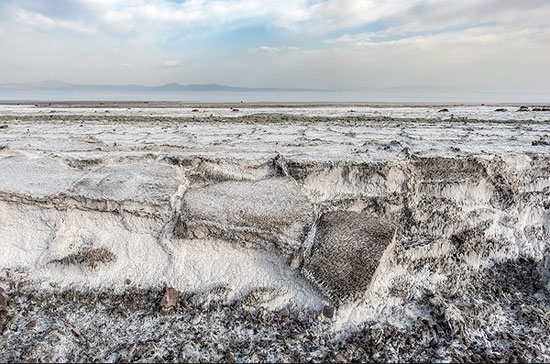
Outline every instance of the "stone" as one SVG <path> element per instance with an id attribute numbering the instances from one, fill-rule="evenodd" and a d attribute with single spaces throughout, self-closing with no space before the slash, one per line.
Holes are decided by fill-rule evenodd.
<path id="1" fill-rule="evenodd" d="M 518 110 L 516 111 L 522 112 L 529 111 L 529 108 L 526 106 L 520 106 Z"/>
<path id="2" fill-rule="evenodd" d="M 225 361 L 228 363 L 235 363 L 235 355 L 231 351 L 227 351 L 225 355 Z"/>
<path id="3" fill-rule="evenodd" d="M 35 328 L 37 324 L 36 321 L 37 320 L 32 320 L 26 325 L 26 329 L 31 330 Z"/>
<path id="4" fill-rule="evenodd" d="M 0 287 L 0 311 L 7 311 L 7 307 L 9 300 L 9 298 L 7 294 L 4 289 Z"/>
<path id="5" fill-rule="evenodd" d="M 505 108 L 498 108 L 493 111 L 498 112 L 506 112 L 509 110 Z"/>
<path id="6" fill-rule="evenodd" d="M 325 317 L 331 319 L 334 317 L 335 313 L 335 309 L 333 306 L 329 305 L 325 305 L 322 312 Z"/>
<path id="7" fill-rule="evenodd" d="M 172 287 L 168 287 L 165 289 L 165 293 L 162 299 L 160 304 L 163 311 L 166 311 L 175 310 L 177 307 L 179 295 L 178 291 L 174 288 Z"/>
<path id="8" fill-rule="evenodd" d="M 443 113 L 441 112 L 449 112 L 449 109 L 445 108 L 441 109 L 437 112 Z"/>
<path id="9" fill-rule="evenodd" d="M 346 211 L 327 212 L 321 216 L 315 237 L 309 255 L 305 257 L 302 274 L 336 305 L 348 302 L 365 293 L 369 286 L 384 253 L 393 241 L 395 226 L 389 222 L 366 213 Z"/>
<path id="10" fill-rule="evenodd" d="M 471 361 L 475 363 L 481 362 L 482 360 L 481 356 L 478 354 L 475 353 L 471 355 Z"/>

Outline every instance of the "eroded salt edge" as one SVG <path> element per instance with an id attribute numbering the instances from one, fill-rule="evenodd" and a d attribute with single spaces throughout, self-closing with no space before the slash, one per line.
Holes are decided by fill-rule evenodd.
<path id="1" fill-rule="evenodd" d="M 248 250 L 219 241 L 187 241 L 158 236 L 158 231 L 170 231 L 163 224 L 151 219 L 117 215 L 105 212 L 86 212 L 76 209 L 67 210 L 66 215 L 54 209 L 45 209 L 41 207 L 25 207 L 4 202 L 0 211 L 5 230 L 2 249 L 8 247 L 10 239 L 18 245 L 14 257 L 6 255 L 1 267 L 14 267 L 16 262 L 34 263 L 33 275 L 42 279 L 44 284 L 57 280 L 63 286 L 78 286 L 83 279 L 86 285 L 100 287 L 113 284 L 122 290 L 122 281 L 127 277 L 138 282 L 143 281 L 145 285 L 165 283 L 167 274 L 174 284 L 182 289 L 195 289 L 208 288 L 214 282 L 225 283 L 218 277 L 229 275 L 239 285 L 250 288 L 258 281 L 267 284 L 278 284 L 289 278 L 293 288 L 302 284 L 305 288 L 290 292 L 289 296 L 297 298 L 295 303 L 313 307 L 321 305 L 322 299 L 309 286 L 288 272 L 286 265 L 276 254 Z M 91 230 L 92 240 L 98 237 L 128 260 L 128 265 L 115 263 L 116 270 L 103 276 L 103 272 L 88 277 L 89 272 L 80 268 L 70 267 L 42 268 L 38 264 L 70 252 L 79 242 L 61 240 L 59 250 L 48 251 L 42 242 L 52 240 L 52 229 L 57 223 L 61 228 L 58 236 L 76 236 L 79 229 Z M 378 315 L 397 320 L 404 316 L 393 310 L 399 307 L 401 300 L 382 302 L 386 296 L 382 294 L 377 299 L 373 296 L 361 304 L 343 308 L 338 312 L 343 322 L 358 322 Z M 545 244 L 531 245 L 524 241 L 514 249 L 493 252 L 491 259 L 482 259 L 474 254 L 466 262 L 474 268 L 491 264 L 491 260 L 515 259 L 519 254 L 541 260 L 546 249 Z M 470 200 L 488 201 L 490 190 L 481 183 L 472 195 L 469 191 L 470 185 L 457 186 L 440 192 L 444 195 L 458 201 L 469 195 Z M 324 183 L 316 184 L 315 178 L 309 178 L 309 188 L 315 191 L 316 198 L 324 199 L 352 192 L 341 186 Z M 410 252 L 413 259 L 415 255 L 422 257 L 443 253 L 449 250 L 448 244 L 430 245 L 431 252 L 421 247 Z M 521 226 L 527 227 L 529 221 L 537 220 L 548 226 L 549 220 L 548 213 L 526 211 L 522 216 Z M 434 284 L 444 278 L 437 272 L 431 275 L 420 274 L 413 278 L 426 284 Z M 525 170 L 529 157 L 508 158 L 510 169 Z M 548 180 L 542 179 L 525 186 L 525 190 L 543 190 L 549 186 Z M 407 273 L 406 268 L 393 266 L 394 276 Z M 387 286 L 392 274 L 383 275 L 387 281 L 381 280 L 376 284 L 380 287 Z M 170 274 L 188 275 L 193 278 L 174 279 Z M 499 235 L 498 224 L 494 224 L 490 234 Z M 177 256 L 170 261 L 168 251 Z M 24 226 L 22 222 L 30 216 L 31 220 Z M 514 234 L 509 229 L 503 232 L 507 235 Z M 40 153 L 30 153 L 29 156 L 40 156 Z M 197 277 L 207 277 L 202 280 L 192 280 Z M 144 259 L 147 264 L 141 264 L 140 259 Z M 180 264 L 189 261 L 194 264 Z M 472 210 L 480 207 L 473 205 Z M 113 235 L 109 230 L 118 232 Z"/>

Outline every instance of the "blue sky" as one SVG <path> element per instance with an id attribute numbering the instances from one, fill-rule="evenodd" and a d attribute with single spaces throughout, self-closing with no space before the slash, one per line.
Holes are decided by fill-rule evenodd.
<path id="1" fill-rule="evenodd" d="M 144 84 L 150 85 L 170 82 L 189 83 L 218 83 L 254 87 L 300 87 L 330 89 L 345 89 L 426 86 L 453 89 L 486 90 L 550 90 L 550 36 L 550 0 L 271 0 L 48 0 L 0 0 L 0 83 L 25 82 L 54 79 L 77 83 Z"/>

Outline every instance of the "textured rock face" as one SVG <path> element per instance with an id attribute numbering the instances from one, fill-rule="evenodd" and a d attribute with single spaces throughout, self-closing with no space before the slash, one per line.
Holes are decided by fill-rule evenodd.
<path id="1" fill-rule="evenodd" d="M 179 229 L 183 236 L 189 238 L 204 238 L 208 236 L 229 239 L 249 246 L 278 248 L 283 254 L 291 254 L 299 249 L 314 218 L 314 208 L 307 198 L 303 195 L 295 182 L 287 178 L 269 178 L 258 182 L 238 181 L 223 182 L 205 187 L 188 190 L 184 197 Z"/>
<path id="2" fill-rule="evenodd" d="M 342 303 L 353 299 L 366 291 L 385 251 L 392 242 L 395 231 L 395 225 L 369 214 L 354 212 L 339 211 L 326 213 L 321 216 L 310 255 L 306 258 L 301 272 L 335 303 Z"/>

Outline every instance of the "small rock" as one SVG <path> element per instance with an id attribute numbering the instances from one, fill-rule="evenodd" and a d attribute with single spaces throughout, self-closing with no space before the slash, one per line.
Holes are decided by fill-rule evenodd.
<path id="1" fill-rule="evenodd" d="M 4 124 L 2 125 L 0 125 L 0 129 L 4 129 L 8 128 L 8 125 Z"/>
<path id="2" fill-rule="evenodd" d="M 498 112 L 506 112 L 509 110 L 505 108 L 498 108 L 493 111 Z"/>
<path id="3" fill-rule="evenodd" d="M 346 362 L 348 361 L 345 356 L 339 353 L 339 354 L 336 355 L 335 360 L 337 362 Z"/>
<path id="4" fill-rule="evenodd" d="M 9 298 L 7 294 L 4 289 L 0 287 L 0 311 L 6 311 L 7 309 Z"/>
<path id="5" fill-rule="evenodd" d="M 449 109 L 445 108 L 441 109 L 437 112 L 449 112 Z"/>
<path id="6" fill-rule="evenodd" d="M 235 355 L 230 351 L 228 351 L 225 355 L 225 361 L 229 363 L 235 363 Z"/>
<path id="7" fill-rule="evenodd" d="M 325 305 L 323 308 L 322 314 L 327 318 L 331 319 L 333 318 L 335 313 L 335 309 L 334 307 L 329 305 Z"/>
<path id="8" fill-rule="evenodd" d="M 125 284 L 127 285 L 131 284 L 132 281 L 128 278 L 125 280 Z"/>
<path id="9" fill-rule="evenodd" d="M 516 111 L 521 112 L 529 111 L 528 107 L 526 106 L 520 106 L 518 110 Z"/>
<path id="10" fill-rule="evenodd" d="M 26 329 L 31 330 L 35 328 L 37 324 L 35 320 L 31 320 L 26 326 Z"/>
<path id="11" fill-rule="evenodd" d="M 232 108 L 232 112 L 236 112 L 241 111 L 237 108 Z"/>
<path id="12" fill-rule="evenodd" d="M 199 314 L 196 314 L 191 321 L 191 322 L 193 325 L 197 325 L 200 321 L 201 319 Z"/>
<path id="13" fill-rule="evenodd" d="M 481 356 L 477 354 L 475 354 L 475 353 L 471 355 L 471 361 L 475 363 L 481 362 L 482 360 Z"/>
<path id="14" fill-rule="evenodd" d="M 302 264 L 302 258 L 300 255 L 296 255 L 291 261 L 290 265 L 290 269 L 292 270 L 296 270 L 299 269 Z"/>
<path id="15" fill-rule="evenodd" d="M 280 311 L 280 316 L 283 318 L 288 318 L 290 314 L 290 312 L 288 308 L 286 308 Z"/>
<path id="16" fill-rule="evenodd" d="M 80 337 L 81 336 L 80 331 L 76 328 L 71 328 L 71 332 L 77 337 Z"/>
<path id="17" fill-rule="evenodd" d="M 199 112 L 199 109 L 192 109 L 192 112 Z"/>
<path id="18" fill-rule="evenodd" d="M 171 287 L 167 287 L 165 291 L 165 293 L 162 299 L 160 304 L 163 311 L 175 310 L 177 307 L 179 294 L 177 290 L 175 288 Z"/>
<path id="19" fill-rule="evenodd" d="M 322 313 L 316 316 L 316 320 L 321 323 L 323 323 L 325 320 L 325 318 L 323 314 Z"/>

